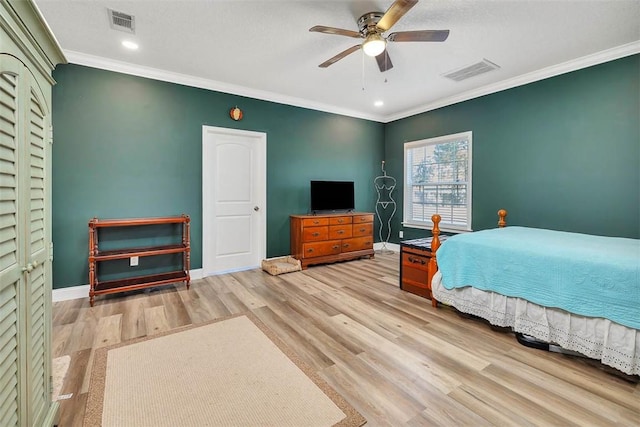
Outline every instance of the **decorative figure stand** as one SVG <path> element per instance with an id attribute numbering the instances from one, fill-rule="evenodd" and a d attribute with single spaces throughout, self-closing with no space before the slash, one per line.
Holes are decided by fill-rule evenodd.
<path id="1" fill-rule="evenodd" d="M 387 247 L 391 233 L 391 221 L 396 211 L 396 203 L 392 197 L 392 193 L 396 186 L 396 180 L 394 177 L 388 176 L 385 170 L 385 161 L 382 161 L 381 169 L 384 175 L 379 176 L 374 179 L 374 183 L 377 193 L 377 199 L 375 211 L 378 219 L 380 223 L 379 236 L 382 243 L 382 248 L 377 252 L 384 254 L 390 254 L 395 253 Z M 388 209 L 391 211 L 387 218 L 386 227 L 381 214 Z"/>

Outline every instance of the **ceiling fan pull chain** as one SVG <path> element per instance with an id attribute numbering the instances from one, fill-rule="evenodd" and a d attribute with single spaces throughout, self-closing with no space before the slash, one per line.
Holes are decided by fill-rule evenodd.
<path id="1" fill-rule="evenodd" d="M 361 66 L 362 71 L 361 76 L 362 74 L 362 91 L 366 90 L 365 89 L 365 55 L 366 54 L 362 53 L 361 58 L 362 68 Z"/>
<path id="2" fill-rule="evenodd" d="M 388 62 L 389 56 L 387 55 L 385 55 L 385 69 L 388 69 Z M 385 83 L 387 83 L 387 78 L 385 75 L 384 82 Z"/>

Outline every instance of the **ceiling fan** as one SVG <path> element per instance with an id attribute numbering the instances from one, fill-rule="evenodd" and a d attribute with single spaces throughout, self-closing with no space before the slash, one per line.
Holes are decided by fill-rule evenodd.
<path id="1" fill-rule="evenodd" d="M 325 68 L 354 52 L 362 48 L 366 55 L 375 57 L 381 72 L 385 72 L 393 67 L 386 48 L 386 42 L 443 42 L 448 38 L 449 30 L 427 30 L 394 32 L 385 37 L 383 33 L 387 32 L 392 26 L 414 6 L 418 3 L 418 0 L 396 0 L 385 13 L 379 12 L 371 12 L 363 14 L 357 21 L 359 31 L 355 31 L 318 25 L 311 28 L 309 31 L 366 39 L 363 43 L 351 47 L 338 54 L 318 66 Z"/>

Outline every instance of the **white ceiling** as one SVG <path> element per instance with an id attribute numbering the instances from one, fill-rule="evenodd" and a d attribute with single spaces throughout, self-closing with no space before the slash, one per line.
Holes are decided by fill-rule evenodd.
<path id="1" fill-rule="evenodd" d="M 125 1 L 97 0 L 34 0 L 71 62 L 289 104 L 385 122 L 510 87 L 624 56 L 640 52 L 640 0 L 421 0 L 389 32 L 430 29 L 450 29 L 450 37 L 443 43 L 388 43 L 388 49 L 394 68 L 384 73 L 380 72 L 375 60 L 357 51 L 324 70 L 319 64 L 360 41 L 354 38 L 308 32 L 315 24 L 358 31 L 356 21 L 362 14 L 373 11 L 385 12 L 393 0 L 328 1 L 220 0 L 147 0 Z M 478 62 L 485 58 L 501 67 L 497 70 L 456 83 L 441 75 Z M 135 16 L 135 35 L 109 28 L 107 7 Z M 120 45 L 127 38 L 140 44 L 138 51 L 128 51 Z M 384 107 L 374 107 L 375 100 L 384 100 Z"/>

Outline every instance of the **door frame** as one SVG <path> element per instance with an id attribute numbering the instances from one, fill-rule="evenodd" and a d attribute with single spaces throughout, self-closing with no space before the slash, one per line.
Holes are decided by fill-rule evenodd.
<path id="1" fill-rule="evenodd" d="M 202 269 L 203 277 L 235 271 L 239 271 L 259 267 L 260 261 L 266 257 L 266 249 L 267 245 L 266 236 L 267 213 L 266 198 L 266 154 L 267 134 L 263 132 L 252 131 L 202 125 L 202 136 Z M 220 271 L 214 271 L 214 266 L 210 265 L 213 256 L 210 252 L 209 247 L 206 243 L 207 236 L 211 236 L 214 223 L 210 218 L 215 218 L 215 201 L 210 192 L 204 190 L 214 184 L 215 172 L 206 163 L 209 158 L 205 155 L 207 144 L 215 143 L 215 137 L 223 135 L 249 138 L 253 140 L 256 147 L 258 171 L 256 171 L 256 181 L 252 184 L 257 184 L 257 196 L 256 205 L 260 207 L 261 212 L 258 231 L 259 241 L 256 257 L 256 264 L 230 270 Z"/>

